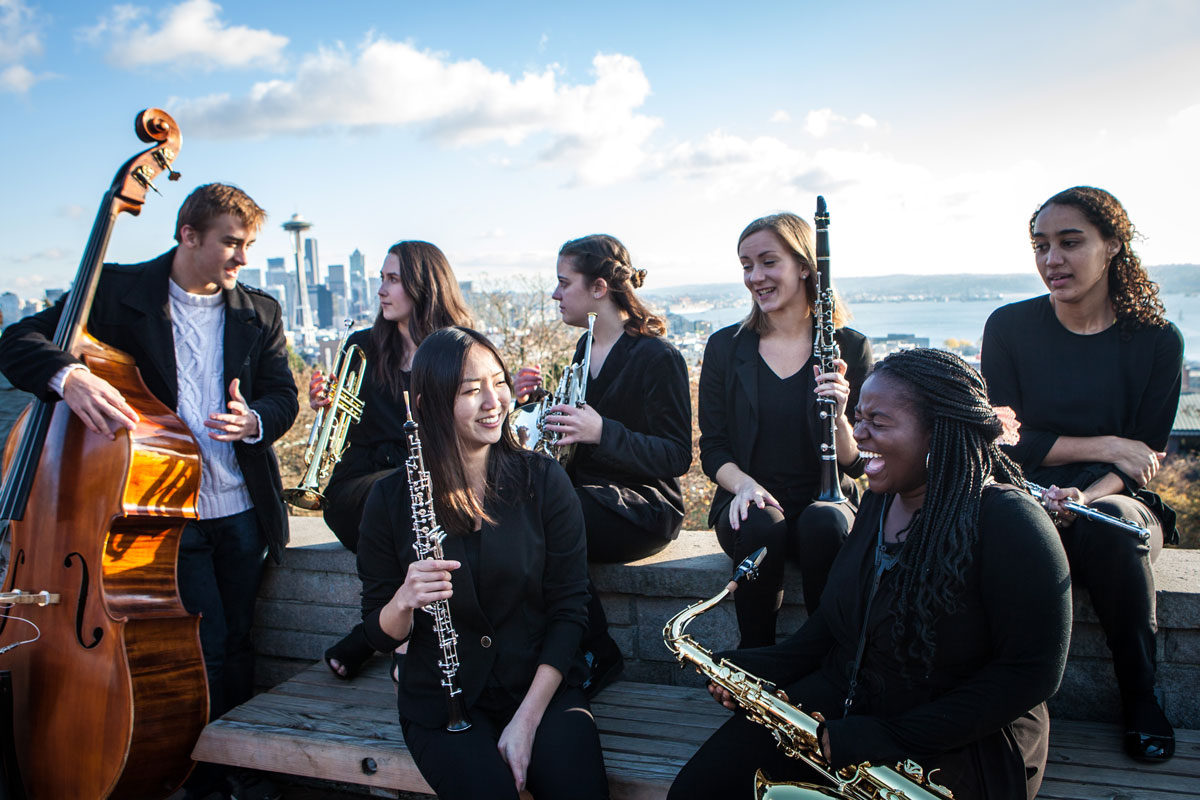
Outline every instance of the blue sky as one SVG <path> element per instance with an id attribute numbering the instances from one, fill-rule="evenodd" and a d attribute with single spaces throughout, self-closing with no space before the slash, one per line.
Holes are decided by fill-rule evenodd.
<path id="1" fill-rule="evenodd" d="M 216 179 L 238 183 L 272 214 L 253 252 L 256 264 L 290 252 L 280 224 L 296 211 L 314 221 L 323 263 L 342 263 L 358 247 L 375 271 L 389 243 L 402 238 L 425 238 L 443 247 L 464 279 L 527 272 L 550 276 L 557 247 L 567 239 L 602 230 L 622 238 L 649 273 L 647 287 L 740 280 L 735 237 L 751 218 L 786 208 L 811 217 L 818 192 L 830 202 L 835 277 L 910 272 L 1006 272 L 1033 269 L 1025 231 L 1029 211 L 1053 192 L 1081 182 L 1104 186 L 1120 197 L 1147 238 L 1140 247 L 1147 263 L 1200 262 L 1190 199 L 1200 177 L 1200 5 L 1190 0 L 982 4 L 781 2 L 762 5 L 759 17 L 726 3 L 491 4 L 383 2 L 219 3 L 191 0 L 154 5 L 0 0 L 0 151 L 8 190 L 0 198 L 0 287 L 28 297 L 70 282 L 99 201 L 115 169 L 139 148 L 130 124 L 139 108 L 160 104 L 176 115 L 182 129 L 181 180 L 150 200 L 140 218 L 122 217 L 108 252 L 112 260 L 144 260 L 169 247 L 175 210 L 191 187 Z"/>

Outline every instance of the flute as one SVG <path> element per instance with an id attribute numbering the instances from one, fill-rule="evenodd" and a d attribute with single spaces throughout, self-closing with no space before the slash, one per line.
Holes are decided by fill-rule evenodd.
<path id="1" fill-rule="evenodd" d="M 1148 544 L 1151 535 L 1147 528 L 1131 520 L 1121 518 L 1107 514 L 1075 501 L 1067 499 L 1060 502 L 1064 508 L 1077 515 L 1094 521 L 1113 525 L 1126 532 L 1137 537 L 1143 544 Z M 1042 503 L 1045 488 L 1032 482 L 1026 481 L 1026 488 L 1035 499 Z"/>

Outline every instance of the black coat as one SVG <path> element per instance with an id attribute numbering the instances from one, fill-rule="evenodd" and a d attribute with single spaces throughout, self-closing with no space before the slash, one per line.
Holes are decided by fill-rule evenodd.
<path id="1" fill-rule="evenodd" d="M 564 675 L 562 686 L 578 686 L 586 672 L 579 645 L 587 620 L 588 583 L 584 526 L 579 502 L 563 469 L 549 457 L 522 452 L 527 478 L 516 485 L 496 486 L 497 500 L 487 502 L 486 510 L 496 521 L 480 530 L 478 559 L 473 568 L 462 534 L 449 533 L 442 543 L 444 557 L 463 563 L 452 575 L 453 594 L 449 601 L 450 616 L 458 637 L 457 650 L 461 666 L 457 678 L 467 710 L 474 706 L 486 686 L 497 685 L 508 691 L 515 705 L 524 697 L 540 664 L 548 664 Z M 367 640 L 378 650 L 388 652 L 400 645 L 379 626 L 379 614 L 403 583 L 415 555 L 410 496 L 406 471 L 401 468 L 374 484 L 363 512 L 358 551 L 358 571 L 363 584 L 362 609 Z M 416 610 L 408 654 L 400 659 L 398 706 L 402 717 L 432 728 L 446 723 L 447 711 L 437 660 L 441 653 L 431 614 Z"/>
<path id="2" fill-rule="evenodd" d="M 701 461 L 704 473 L 715 483 L 717 470 L 726 463 L 732 463 L 747 472 L 760 425 L 758 394 L 759 334 L 749 329 L 739 332 L 739 323 L 722 329 L 711 335 L 706 345 L 699 386 L 699 416 Z M 873 364 L 869 340 L 864 335 L 850 328 L 838 328 L 833 335 L 848 369 L 846 375 L 851 389 L 847 410 L 850 414 L 857 403 L 858 394 Z M 710 508 L 709 525 L 713 526 L 732 498 L 733 494 L 718 485 Z M 811 426 L 817 419 L 815 394 L 807 393 L 805 407 L 796 417 Z M 847 496 L 857 497 L 857 488 L 843 473 L 842 487 Z M 820 435 L 814 435 L 813 459 L 820 459 Z M 857 464 L 841 472 L 852 475 L 861 474 L 861 467 Z M 792 424 L 794 420 L 770 420 L 775 424 Z"/>
<path id="3" fill-rule="evenodd" d="M 625 519 L 638 528 L 670 542 L 678 535 L 685 512 L 679 477 L 686 473 L 691 463 L 691 406 L 686 363 L 676 348 L 660 337 L 625 334 L 613 345 L 596 379 L 589 379 L 587 402 L 604 419 L 600 443 L 579 445 L 569 471 L 575 486 L 601 505 Z M 582 361 L 585 334 L 577 347 L 574 362 Z"/>
<path id="4" fill-rule="evenodd" d="M 225 291 L 224 356 L 224 387 L 238 377 L 240 391 L 262 422 L 262 437 L 256 444 L 234 443 L 235 455 L 273 556 L 277 561 L 288 540 L 287 514 L 281 496 L 281 480 L 272 444 L 291 427 L 298 412 L 297 390 L 288 363 L 280 307 L 276 300 L 263 292 L 240 285 Z M 177 409 L 178 393 L 175 351 L 167 284 L 175 253 L 173 249 L 153 260 L 137 265 L 104 264 L 86 327 L 93 337 L 132 356 L 149 391 L 169 408 Z M 53 345 L 53 337 L 67 296 L 54 306 L 8 327 L 0 340 L 0 369 L 16 387 L 51 402 L 60 398 L 49 387 L 50 379 L 65 366 L 81 361 Z"/>

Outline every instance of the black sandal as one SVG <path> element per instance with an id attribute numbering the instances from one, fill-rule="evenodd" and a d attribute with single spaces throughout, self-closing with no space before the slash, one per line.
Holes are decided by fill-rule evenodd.
<path id="1" fill-rule="evenodd" d="M 335 677 L 344 680 L 349 680 L 357 674 L 363 665 L 375 652 L 374 648 L 367 642 L 362 624 L 358 624 L 340 641 L 325 651 L 324 660 Z M 335 659 L 346 672 L 343 674 L 332 665 Z"/>

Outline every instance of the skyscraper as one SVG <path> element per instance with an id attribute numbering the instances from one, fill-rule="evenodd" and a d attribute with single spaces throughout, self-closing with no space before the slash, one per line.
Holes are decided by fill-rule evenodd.
<path id="1" fill-rule="evenodd" d="M 365 256 L 356 248 L 349 258 L 349 283 L 348 302 L 350 313 L 357 314 L 370 310 L 370 297 L 367 286 L 365 268 Z"/>
<path id="2" fill-rule="evenodd" d="M 318 285 L 322 283 L 320 276 L 321 275 L 320 268 L 317 239 L 313 238 L 306 238 L 304 241 L 304 255 L 306 274 L 306 284 L 310 287 Z"/>

